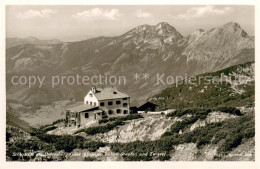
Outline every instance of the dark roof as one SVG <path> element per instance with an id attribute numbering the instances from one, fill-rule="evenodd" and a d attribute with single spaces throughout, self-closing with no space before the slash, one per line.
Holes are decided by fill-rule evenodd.
<path id="1" fill-rule="evenodd" d="M 130 107 L 138 107 L 146 103 L 146 101 L 145 100 L 139 101 L 136 100 L 130 103 Z"/>
<path id="2" fill-rule="evenodd" d="M 147 105 L 159 106 L 153 103 L 148 101 L 148 102 L 145 103 L 140 106 L 139 107 L 139 108 Z"/>
<path id="3" fill-rule="evenodd" d="M 65 109 L 68 111 L 75 112 L 80 112 L 93 109 L 96 108 L 97 108 L 97 106 L 93 106 L 85 104 L 82 104 L 82 105 L 74 107 L 69 108 Z"/>
<path id="4" fill-rule="evenodd" d="M 96 91 L 95 96 L 96 96 L 98 100 L 103 100 L 116 99 L 130 97 L 127 94 L 120 92 L 115 88 L 109 87 L 107 88 L 100 88 L 96 89 Z"/>

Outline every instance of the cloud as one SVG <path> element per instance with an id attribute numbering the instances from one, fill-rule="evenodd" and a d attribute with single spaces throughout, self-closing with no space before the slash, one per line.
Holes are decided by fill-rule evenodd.
<path id="1" fill-rule="evenodd" d="M 223 15 L 225 14 L 233 11 L 233 9 L 229 7 L 225 7 L 221 9 L 218 9 L 213 6 L 205 6 L 201 7 L 195 7 L 188 9 L 185 13 L 174 16 L 172 17 L 175 19 L 180 19 L 189 20 L 195 18 L 199 18 L 206 17 L 208 15 Z"/>
<path id="2" fill-rule="evenodd" d="M 22 13 L 20 13 L 16 16 L 19 18 L 24 19 L 41 18 L 47 18 L 56 13 L 56 11 L 51 9 L 35 10 L 29 9 L 31 10 L 26 11 Z"/>
<path id="3" fill-rule="evenodd" d="M 95 8 L 81 12 L 75 13 L 77 14 L 72 15 L 73 18 L 80 20 L 92 21 L 97 20 L 117 20 L 121 14 L 120 15 L 119 9 L 103 10 L 105 9 L 99 8 Z"/>
<path id="4" fill-rule="evenodd" d="M 136 17 L 141 18 L 147 18 L 152 17 L 152 14 L 147 12 L 143 12 L 142 10 L 138 10 L 135 14 Z"/>

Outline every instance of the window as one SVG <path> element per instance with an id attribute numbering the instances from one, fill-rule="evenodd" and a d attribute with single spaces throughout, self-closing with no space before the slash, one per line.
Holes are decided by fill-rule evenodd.
<path id="1" fill-rule="evenodd" d="M 121 113 L 121 109 L 117 109 L 116 111 L 119 115 Z"/>
<path id="2" fill-rule="evenodd" d="M 128 113 L 128 110 L 124 110 L 123 113 L 126 114 Z"/>
<path id="3" fill-rule="evenodd" d="M 86 104 L 88 104 L 88 101 L 86 101 Z"/>
<path id="4" fill-rule="evenodd" d="M 110 101 L 108 103 L 109 106 L 113 105 L 113 103 L 114 102 Z"/>
<path id="5" fill-rule="evenodd" d="M 104 102 L 100 102 L 100 106 L 104 106 Z"/>
<path id="6" fill-rule="evenodd" d="M 87 113 L 85 113 L 85 118 L 89 118 L 89 114 Z"/>
<path id="7" fill-rule="evenodd" d="M 129 105 L 127 103 L 123 103 L 123 107 L 127 107 Z"/>
<path id="8" fill-rule="evenodd" d="M 123 100 L 127 100 L 129 98 L 123 98 Z"/>
<path id="9" fill-rule="evenodd" d="M 91 93 L 88 95 L 91 97 L 93 97 L 93 94 Z"/>
<path id="10" fill-rule="evenodd" d="M 119 100 L 117 101 L 116 102 L 117 105 L 121 104 L 121 101 Z"/>
<path id="11" fill-rule="evenodd" d="M 92 102 L 90 102 L 90 105 L 92 105 Z"/>
<path id="12" fill-rule="evenodd" d="M 94 106 L 96 106 L 96 102 L 94 102 Z"/>
<path id="13" fill-rule="evenodd" d="M 113 110 L 109 110 L 108 113 L 109 115 L 113 114 Z"/>

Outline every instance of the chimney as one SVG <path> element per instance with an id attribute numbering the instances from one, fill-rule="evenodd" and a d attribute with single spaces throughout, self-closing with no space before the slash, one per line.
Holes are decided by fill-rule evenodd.
<path id="1" fill-rule="evenodd" d="M 92 87 L 91 90 L 93 93 L 96 93 L 96 88 L 94 87 Z"/>

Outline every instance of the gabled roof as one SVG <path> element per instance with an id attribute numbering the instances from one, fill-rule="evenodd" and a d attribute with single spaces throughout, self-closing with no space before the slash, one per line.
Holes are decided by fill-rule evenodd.
<path id="1" fill-rule="evenodd" d="M 147 102 L 148 101 L 143 100 L 139 101 L 136 100 L 130 103 L 130 107 L 139 107 Z"/>
<path id="2" fill-rule="evenodd" d="M 95 93 L 94 93 L 98 100 L 103 100 L 116 99 L 130 97 L 127 94 L 120 92 L 115 88 L 109 87 L 107 88 L 97 88 Z"/>
<path id="3" fill-rule="evenodd" d="M 138 107 L 139 108 L 150 105 L 154 106 L 158 106 L 158 105 L 148 101 L 148 102 L 145 103 Z"/>
<path id="4" fill-rule="evenodd" d="M 90 110 L 96 108 L 97 108 L 97 106 L 93 106 L 85 104 L 82 104 L 82 105 L 74 107 L 69 108 L 65 109 L 68 111 L 75 112 L 80 112 Z"/>

